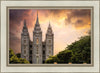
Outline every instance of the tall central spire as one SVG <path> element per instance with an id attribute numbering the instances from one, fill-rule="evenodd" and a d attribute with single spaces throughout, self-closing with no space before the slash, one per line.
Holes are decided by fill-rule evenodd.
<path id="1" fill-rule="evenodd" d="M 36 23 L 34 29 L 36 31 L 41 31 L 41 30 L 38 17 L 38 10 L 37 12 L 37 16 Z"/>
<path id="2" fill-rule="evenodd" d="M 24 27 L 26 27 L 26 20 L 24 20 Z"/>
<path id="3" fill-rule="evenodd" d="M 38 10 L 37 12 L 37 17 L 36 24 L 39 24 L 38 15 Z"/>

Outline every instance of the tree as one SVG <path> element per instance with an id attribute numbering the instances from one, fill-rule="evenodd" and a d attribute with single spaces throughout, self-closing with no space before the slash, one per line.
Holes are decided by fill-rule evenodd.
<path id="1" fill-rule="evenodd" d="M 18 53 L 15 55 L 19 58 L 21 58 L 21 54 L 19 53 Z"/>
<path id="2" fill-rule="evenodd" d="M 91 41 L 90 34 L 89 36 L 85 36 L 80 38 L 80 40 L 73 43 L 67 47 L 70 51 L 71 49 L 74 55 L 72 58 L 72 62 L 75 63 L 85 63 L 83 62 L 88 63 L 90 64 L 91 62 Z"/>
<path id="3" fill-rule="evenodd" d="M 44 62 L 47 63 L 52 64 L 50 63 L 54 64 L 52 63 L 57 62 L 58 64 L 59 60 L 57 57 L 58 56 L 51 56 Z"/>
<path id="4" fill-rule="evenodd" d="M 67 63 L 71 62 L 72 56 L 73 54 L 71 50 L 68 50 L 60 52 L 57 56 L 60 61 L 58 62 L 61 63 Z"/>
<path id="5" fill-rule="evenodd" d="M 12 49 L 9 49 L 9 63 L 12 64 L 29 64 L 29 62 L 25 59 L 22 58 L 18 58 L 14 53 Z"/>
<path id="6" fill-rule="evenodd" d="M 81 36 L 80 40 L 73 42 L 70 46 L 69 44 L 66 48 L 68 49 L 64 49 L 66 50 L 60 52 L 55 56 L 53 56 L 47 59 L 46 62 L 47 63 L 54 63 L 56 61 L 58 63 L 67 63 L 71 62 L 75 64 L 81 64 L 86 63 L 90 64 L 91 62 L 91 40 L 90 35 L 82 37 Z"/>

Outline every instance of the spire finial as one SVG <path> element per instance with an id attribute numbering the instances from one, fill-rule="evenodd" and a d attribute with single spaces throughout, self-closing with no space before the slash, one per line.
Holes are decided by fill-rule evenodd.
<path id="1" fill-rule="evenodd" d="M 49 23 L 47 31 L 47 34 L 51 34 L 52 32 L 52 28 L 50 24 L 50 20 Z"/>
<path id="2" fill-rule="evenodd" d="M 37 12 L 37 17 L 36 24 L 39 24 L 38 17 L 38 10 Z"/>
<path id="3" fill-rule="evenodd" d="M 51 27 L 50 24 L 50 19 L 49 22 L 49 27 Z"/>
<path id="4" fill-rule="evenodd" d="M 38 9 L 37 11 L 37 18 L 38 16 Z"/>
<path id="5" fill-rule="evenodd" d="M 49 21 L 49 26 L 50 24 L 50 19 Z"/>
<path id="6" fill-rule="evenodd" d="M 26 28 L 26 20 L 24 18 L 24 25 Z"/>

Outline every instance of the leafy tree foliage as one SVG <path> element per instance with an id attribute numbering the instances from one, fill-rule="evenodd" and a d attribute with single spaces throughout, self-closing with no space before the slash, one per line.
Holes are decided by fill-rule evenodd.
<path id="1" fill-rule="evenodd" d="M 58 56 L 50 56 L 46 61 L 45 63 L 47 63 L 51 64 L 55 62 L 57 62 L 58 64 L 59 60 L 57 57 Z"/>
<path id="2" fill-rule="evenodd" d="M 18 58 L 14 53 L 12 49 L 9 49 L 9 63 L 12 64 L 29 64 L 29 63 L 26 59 Z"/>
<path id="3" fill-rule="evenodd" d="M 59 52 L 56 56 L 49 57 L 45 62 L 46 63 L 52 63 L 56 62 L 60 64 L 61 62 L 61 64 L 64 63 L 69 63 L 70 62 L 74 64 L 88 63 L 89 65 L 91 62 L 91 40 L 90 36 L 83 36 L 85 37 L 81 37 L 79 41 L 76 41 L 70 45 L 67 46 L 64 51 Z"/>
<path id="4" fill-rule="evenodd" d="M 21 54 L 19 53 L 18 53 L 15 55 L 19 58 L 21 58 Z"/>
<path id="5" fill-rule="evenodd" d="M 91 40 L 90 36 L 84 36 L 86 37 L 81 37 L 80 40 L 73 43 L 67 47 L 68 49 L 73 51 L 74 56 L 72 58 L 72 62 L 75 63 L 85 63 L 83 62 L 87 63 L 91 63 Z"/>

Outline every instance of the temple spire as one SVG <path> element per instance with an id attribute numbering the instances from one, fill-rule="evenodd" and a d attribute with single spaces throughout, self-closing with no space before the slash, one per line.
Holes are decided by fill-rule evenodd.
<path id="1" fill-rule="evenodd" d="M 41 30 L 38 17 L 38 10 L 37 13 L 37 17 L 35 27 L 34 26 L 34 31 L 41 31 Z"/>
<path id="2" fill-rule="evenodd" d="M 24 27 L 26 27 L 26 20 L 24 20 Z"/>
<path id="3" fill-rule="evenodd" d="M 49 29 L 51 27 L 50 22 L 49 20 Z"/>
<path id="4" fill-rule="evenodd" d="M 37 17 L 36 24 L 39 24 L 38 15 L 38 10 L 37 12 Z"/>
<path id="5" fill-rule="evenodd" d="M 47 34 L 52 34 L 52 28 L 50 24 L 50 20 L 49 22 L 48 29 L 47 30 Z"/>
<path id="6" fill-rule="evenodd" d="M 24 19 L 23 23 L 24 21 L 23 25 L 24 24 L 23 28 L 23 32 L 28 32 L 28 30 L 26 24 L 26 20 Z"/>
<path id="7" fill-rule="evenodd" d="M 50 20 L 49 23 L 48 29 L 51 29 Z"/>

